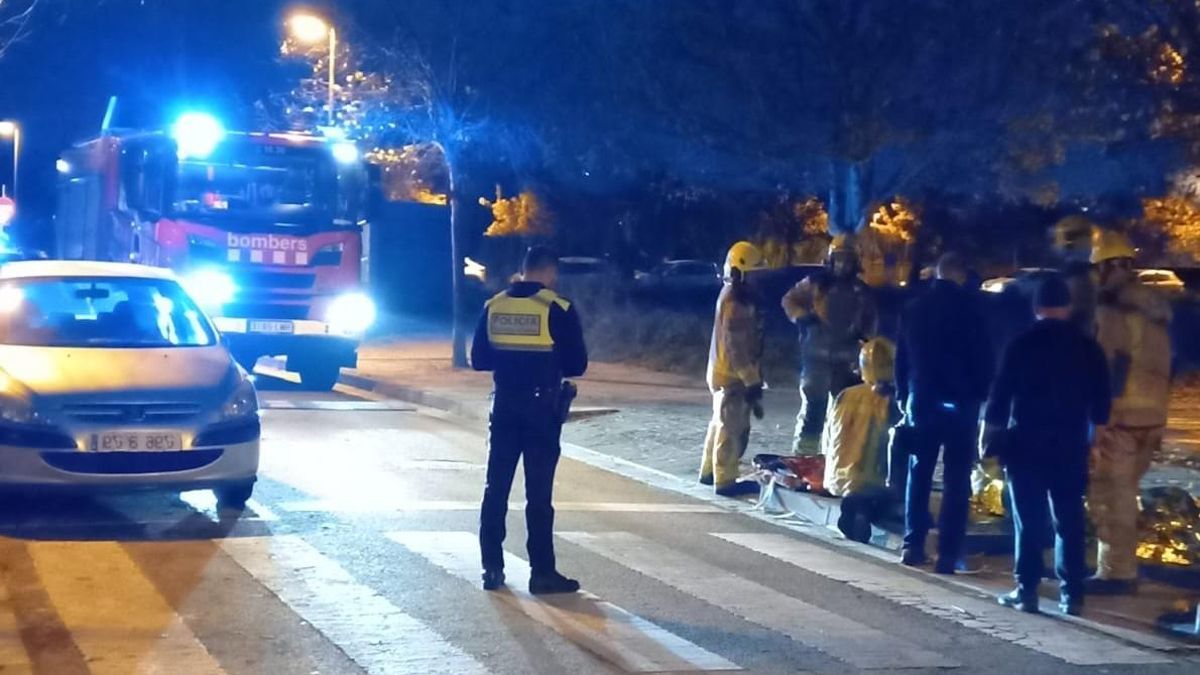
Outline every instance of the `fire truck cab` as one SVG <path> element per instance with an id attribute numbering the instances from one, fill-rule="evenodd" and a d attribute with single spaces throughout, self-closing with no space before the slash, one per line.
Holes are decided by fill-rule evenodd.
<path id="1" fill-rule="evenodd" d="M 170 132 L 119 130 L 77 144 L 60 157 L 56 233 L 57 256 L 66 259 L 129 261 L 172 268 L 210 314 L 238 360 L 249 369 L 261 356 L 282 356 L 307 388 L 332 389 L 342 367 L 354 367 L 363 334 L 375 319 L 375 305 L 362 289 L 363 233 L 368 182 L 366 168 L 354 144 L 306 134 L 225 132 L 215 120 L 205 115 L 184 116 Z"/>

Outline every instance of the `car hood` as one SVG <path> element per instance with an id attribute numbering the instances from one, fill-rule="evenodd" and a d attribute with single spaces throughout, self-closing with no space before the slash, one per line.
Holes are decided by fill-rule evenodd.
<path id="1" fill-rule="evenodd" d="M 64 396 L 105 392 L 203 392 L 221 387 L 229 376 L 232 360 L 223 346 L 155 349 L 58 348 L 0 345 L 0 368 L 36 396 Z"/>

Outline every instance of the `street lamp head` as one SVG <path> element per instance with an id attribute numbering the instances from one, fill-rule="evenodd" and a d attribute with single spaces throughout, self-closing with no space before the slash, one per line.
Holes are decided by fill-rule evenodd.
<path id="1" fill-rule="evenodd" d="M 293 37 L 301 42 L 312 44 L 327 39 L 330 27 L 325 20 L 317 16 L 309 14 L 300 14 L 292 17 L 288 22 Z"/>
<path id="2" fill-rule="evenodd" d="M 13 136 L 17 130 L 17 125 L 14 121 L 0 121 L 0 136 L 7 137 Z"/>

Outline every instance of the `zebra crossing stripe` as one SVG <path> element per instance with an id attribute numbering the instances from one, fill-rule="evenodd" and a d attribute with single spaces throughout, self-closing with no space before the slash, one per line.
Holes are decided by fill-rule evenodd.
<path id="1" fill-rule="evenodd" d="M 118 543 L 109 542 L 53 542 L 29 544 L 28 549 L 46 593 L 88 664 L 93 675 L 184 673 L 199 675 L 219 675 L 226 673 Z"/>
<path id="2" fill-rule="evenodd" d="M 20 675 L 33 672 L 34 668 L 24 647 L 24 643 L 20 636 L 20 625 L 15 612 L 9 589 L 7 584 L 0 583 L 0 637 L 0 673 L 14 673 Z"/>
<path id="3" fill-rule="evenodd" d="M 589 533 L 560 533 L 564 539 L 673 588 L 723 609 L 747 621 L 785 634 L 830 656 L 862 669 L 945 668 L 962 666 L 960 662 L 933 651 L 917 646 L 886 633 L 741 577 L 634 534 L 623 532 Z"/>
<path id="4" fill-rule="evenodd" d="M 344 498 L 296 501 L 282 503 L 279 508 L 289 512 L 376 513 L 439 511 L 455 512 L 460 511 L 477 512 L 481 506 L 479 500 L 454 501 L 450 500 L 424 500 L 418 501 L 402 498 L 391 499 L 385 498 L 365 497 L 360 499 Z M 705 504 L 697 504 L 626 502 L 554 502 L 556 512 L 708 514 L 721 512 L 718 508 Z M 524 511 L 525 502 L 510 502 L 509 511 Z"/>
<path id="5" fill-rule="evenodd" d="M 220 545 L 229 556 L 303 619 L 322 633 L 368 673 L 395 675 L 486 675 L 489 671 L 485 666 L 421 621 L 405 613 L 373 590 L 358 583 L 344 568 L 295 535 L 228 539 Z"/>
<path id="6" fill-rule="evenodd" d="M 508 589 L 494 595 L 588 651 L 628 672 L 717 671 L 742 670 L 739 666 L 688 641 L 647 620 L 586 592 L 540 598 L 526 592 L 530 572 L 527 562 L 506 552 L 505 567 Z M 480 575 L 478 541 L 474 535 L 466 532 L 408 532 L 389 532 L 388 537 L 453 575 L 473 584 L 478 584 Z"/>
<path id="7" fill-rule="evenodd" d="M 1062 660 L 1075 665 L 1134 664 L 1169 663 L 1170 659 L 1162 655 L 1134 648 L 1115 640 L 1101 637 L 1060 622 L 1003 608 L 991 600 L 970 596 L 961 592 L 818 546 L 800 541 L 786 535 L 743 533 L 712 533 L 715 537 L 824 577 L 844 583 L 896 603 Z"/>

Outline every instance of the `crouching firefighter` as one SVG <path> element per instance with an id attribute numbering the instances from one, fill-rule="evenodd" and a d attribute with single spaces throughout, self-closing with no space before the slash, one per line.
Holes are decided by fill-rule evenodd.
<path id="1" fill-rule="evenodd" d="M 764 264 L 762 253 L 752 244 L 743 241 L 733 245 L 728 253 L 724 271 L 725 282 L 717 300 L 707 373 L 707 381 L 713 396 L 713 417 L 708 428 L 699 479 L 702 484 L 714 485 L 717 495 L 734 496 L 759 492 L 756 482 L 738 482 L 739 461 L 745 453 L 749 439 L 751 414 L 761 418 L 763 385 L 761 370 L 762 346 L 762 329 L 755 295 L 745 277 L 746 272 L 762 268 Z"/>
<path id="2" fill-rule="evenodd" d="M 553 543 L 552 487 L 560 452 L 560 434 L 576 389 L 563 378 L 581 376 L 587 369 L 588 359 L 579 318 L 573 305 L 553 291 L 557 279 L 558 257 L 546 247 L 532 247 L 525 256 L 520 279 L 487 302 L 475 334 L 471 352 L 473 369 L 493 372 L 494 388 L 489 430 L 489 451 L 480 521 L 480 536 L 484 589 L 493 591 L 504 585 L 504 543 L 509 495 L 519 459 L 523 459 L 526 496 L 527 547 L 531 571 L 529 591 L 534 594 L 577 592 L 581 585 L 557 572 Z"/>

